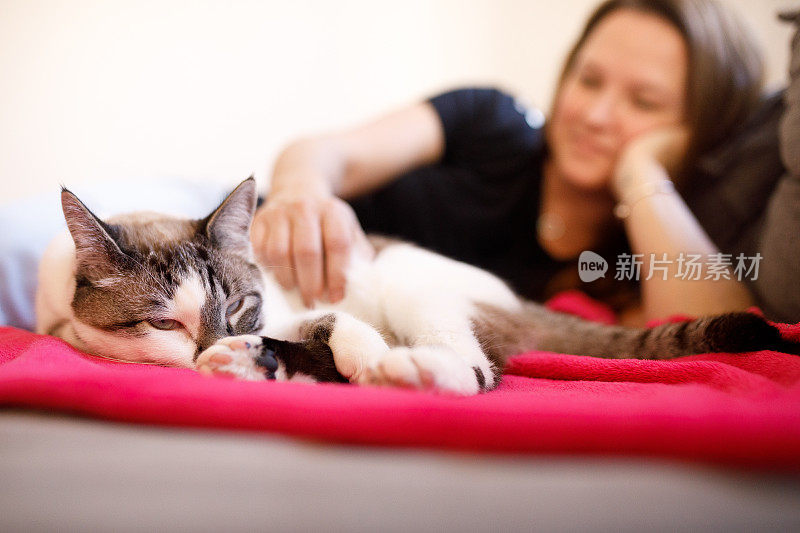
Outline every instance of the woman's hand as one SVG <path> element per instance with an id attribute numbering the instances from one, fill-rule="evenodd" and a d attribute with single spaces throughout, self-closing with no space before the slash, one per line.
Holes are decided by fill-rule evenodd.
<path id="1" fill-rule="evenodd" d="M 651 131 L 635 138 L 626 145 L 618 159 L 611 182 L 611 189 L 617 200 L 621 200 L 634 188 L 653 179 L 657 174 L 662 180 L 664 172 L 654 173 L 650 171 L 654 165 L 660 166 L 668 174 L 674 173 L 680 166 L 685 156 L 689 138 L 689 132 L 687 128 L 682 126 L 672 126 Z"/>
<path id="2" fill-rule="evenodd" d="M 683 128 L 669 128 L 648 133 L 629 143 L 618 161 L 611 185 L 621 205 L 628 205 L 624 226 L 633 254 L 641 254 L 641 290 L 644 319 L 658 319 L 679 313 L 699 316 L 745 309 L 754 302 L 746 286 L 731 276 L 719 279 L 697 278 L 680 274 L 680 255 L 693 254 L 707 258 L 720 251 L 696 219 L 681 196 L 671 187 L 663 187 L 665 181 L 670 181 L 669 173 L 678 168 L 685 156 L 688 135 Z M 656 259 L 660 262 L 656 271 Z"/>
<path id="3" fill-rule="evenodd" d="M 251 232 L 251 238 L 256 256 L 261 264 L 273 270 L 277 280 L 285 289 L 298 287 L 306 306 L 312 307 L 314 300 L 320 300 L 326 293 L 328 301 L 337 302 L 343 298 L 346 284 L 346 272 L 352 252 L 371 258 L 374 253 L 363 232 L 353 211 L 347 203 L 332 195 L 319 192 L 315 193 L 300 189 L 296 191 L 279 191 L 269 195 L 267 202 L 256 213 Z"/>
<path id="4" fill-rule="evenodd" d="M 327 295 L 328 301 L 335 302 L 342 299 L 345 291 L 346 271 L 353 254 L 369 259 L 374 256 L 374 250 L 368 241 L 352 209 L 338 197 L 352 198 L 378 188 L 410 170 L 437 161 L 444 151 L 444 134 L 438 114 L 428 101 L 401 109 L 365 125 L 340 132 L 299 139 L 289 144 L 277 157 L 272 173 L 271 189 L 266 202 L 256 213 L 251 232 L 251 238 L 256 256 L 262 264 L 274 271 L 277 280 L 286 290 L 297 286 L 307 307 Z"/>

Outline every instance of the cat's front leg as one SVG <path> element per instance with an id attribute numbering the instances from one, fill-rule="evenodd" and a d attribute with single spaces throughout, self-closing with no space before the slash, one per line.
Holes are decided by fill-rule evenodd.
<path id="1" fill-rule="evenodd" d="M 197 359 L 196 368 L 202 373 L 251 380 L 269 379 L 303 381 L 339 381 L 364 382 L 366 370 L 374 365 L 389 349 L 382 337 L 373 327 L 345 313 L 329 313 L 309 312 L 287 326 L 281 337 L 288 340 L 252 335 L 223 338 L 203 352 Z"/>
<path id="2" fill-rule="evenodd" d="M 393 348 L 383 356 L 377 365 L 373 365 L 366 373 L 372 382 L 379 385 L 395 385 L 432 390 L 439 392 L 461 395 L 471 395 L 494 389 L 500 382 L 501 370 L 487 355 L 473 332 L 469 321 L 463 313 L 445 312 L 434 307 L 427 309 L 423 301 L 417 305 L 405 307 L 413 311 L 398 310 L 395 306 L 387 315 L 393 331 L 407 345 Z"/>
<path id="3" fill-rule="evenodd" d="M 195 368 L 200 374 L 254 381 L 270 379 L 270 371 L 277 370 L 277 364 L 270 363 L 264 356 L 271 357 L 263 343 L 264 338 L 257 335 L 242 335 L 233 337 L 226 337 L 219 340 L 200 354 L 195 363 Z"/>
<path id="4" fill-rule="evenodd" d="M 494 387 L 495 381 L 493 374 L 488 381 L 480 366 L 467 363 L 461 355 L 452 348 L 446 345 L 428 344 L 430 345 L 402 346 L 393 348 L 366 370 L 360 382 L 366 384 L 427 390 L 456 395 L 473 395 Z"/>
<path id="5" fill-rule="evenodd" d="M 441 318 L 432 333 L 429 326 L 413 333 L 402 332 L 404 339 L 411 342 L 412 346 L 398 346 L 390 348 L 376 329 L 346 313 L 330 313 L 308 317 L 301 321 L 297 329 L 301 344 L 308 348 L 303 351 L 312 353 L 312 364 L 319 364 L 322 345 L 329 348 L 337 371 L 348 381 L 362 385 L 373 385 L 432 390 L 461 395 L 469 395 L 493 388 L 497 381 L 494 370 L 484 355 L 477 340 L 469 329 L 460 328 L 448 323 L 446 328 L 441 328 Z M 309 372 L 313 375 L 321 375 L 316 372 Z"/>
<path id="6" fill-rule="evenodd" d="M 372 366 L 389 350 L 389 346 L 381 335 L 374 327 L 348 314 L 338 312 L 325 314 L 321 316 L 307 318 L 300 323 L 299 334 L 301 339 L 325 343 L 330 348 L 337 371 L 347 380 L 354 383 L 363 382 L 366 370 Z"/>

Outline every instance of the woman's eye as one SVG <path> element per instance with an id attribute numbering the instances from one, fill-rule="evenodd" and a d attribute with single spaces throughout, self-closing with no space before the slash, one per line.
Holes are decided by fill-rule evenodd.
<path id="1" fill-rule="evenodd" d="M 589 75 L 583 75 L 579 77 L 579 81 L 582 86 L 588 88 L 598 88 L 601 84 L 600 80 L 597 76 Z"/>
<path id="2" fill-rule="evenodd" d="M 230 316 L 234 314 L 239 311 L 242 307 L 244 302 L 244 298 L 240 298 L 228 306 L 226 312 L 226 316 Z"/>
<path id="3" fill-rule="evenodd" d="M 652 101 L 639 98 L 635 98 L 634 101 L 634 105 L 640 109 L 647 111 L 655 110 L 659 108 L 658 104 Z"/>
<path id="4" fill-rule="evenodd" d="M 155 319 L 147 321 L 151 325 L 157 329 L 164 330 L 172 330 L 177 329 L 182 327 L 182 324 L 176 320 L 170 319 Z"/>

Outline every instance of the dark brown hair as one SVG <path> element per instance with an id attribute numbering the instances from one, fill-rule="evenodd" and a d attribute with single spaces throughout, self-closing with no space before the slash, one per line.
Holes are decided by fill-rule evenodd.
<path id="1" fill-rule="evenodd" d="M 691 133 L 684 168 L 690 167 L 700 155 L 712 149 L 743 124 L 758 104 L 762 91 L 764 68 L 761 52 L 751 35 L 734 14 L 713 0 L 607 0 L 597 7 L 586 23 L 580 36 L 568 54 L 558 82 L 554 106 L 566 76 L 573 67 L 579 52 L 590 34 L 605 17 L 621 9 L 629 9 L 657 16 L 671 24 L 682 35 L 688 51 L 688 76 L 686 88 L 686 123 Z"/>

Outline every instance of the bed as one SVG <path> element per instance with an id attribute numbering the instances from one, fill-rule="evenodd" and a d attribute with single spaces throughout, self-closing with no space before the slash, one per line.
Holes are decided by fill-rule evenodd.
<path id="1" fill-rule="evenodd" d="M 620 361 L 532 351 L 512 359 L 499 389 L 468 399 L 405 390 L 364 388 L 338 384 L 252 383 L 207 378 L 188 370 L 96 360 L 51 337 L 30 334 L 29 286 L 30 258 L 36 259 L 38 240 L 6 233 L 3 250 L 28 250 L 5 257 L 20 257 L 17 264 L 3 267 L 5 294 L 4 323 L 14 325 L 0 329 L 0 476 L 4 480 L 0 502 L 0 530 L 102 529 L 273 530 L 527 530 L 711 529 L 728 531 L 756 528 L 792 529 L 800 525 L 800 357 L 769 351 L 689 356 L 673 361 Z M 566 293 L 549 302 L 551 308 L 608 321 L 608 310 L 578 293 Z M 39 223 L 43 235 L 58 229 L 56 195 L 44 212 L 55 212 L 53 220 L 17 205 L 9 226 Z M 205 189 L 202 198 L 164 194 L 164 181 L 154 182 L 173 207 L 183 202 L 187 214 L 204 211 L 224 193 Z M 787 339 L 800 340 L 800 325 L 778 325 Z M 114 191 L 94 192 L 99 200 L 119 197 Z M 152 192 L 140 183 L 136 193 L 152 199 Z"/>

